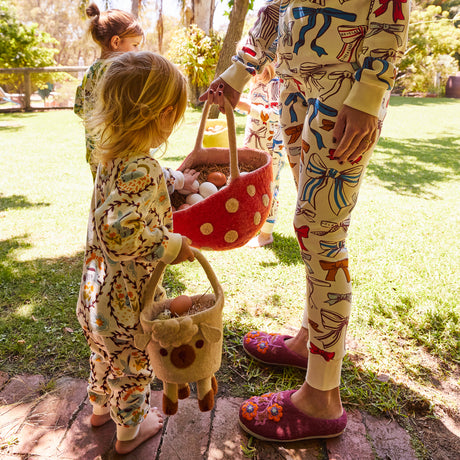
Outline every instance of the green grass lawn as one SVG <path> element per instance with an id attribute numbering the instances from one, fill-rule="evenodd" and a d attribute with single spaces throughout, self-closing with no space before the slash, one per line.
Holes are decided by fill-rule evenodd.
<path id="1" fill-rule="evenodd" d="M 348 245 L 354 286 L 354 308 L 349 329 L 349 354 L 344 363 L 342 392 L 345 402 L 371 411 L 398 414 L 415 412 L 424 413 L 456 404 L 440 388 L 459 380 L 459 286 L 460 258 L 454 255 L 459 246 L 460 136 L 458 121 L 460 101 L 452 99 L 422 99 L 392 98 L 390 110 L 353 217 Z M 63 374 L 86 378 L 88 350 L 74 313 L 78 293 L 92 180 L 85 160 L 83 130 L 79 120 L 70 110 L 27 114 L 0 114 L 0 154 L 2 161 L 0 181 L 0 371 L 11 373 L 41 373 L 54 378 Z M 272 247 L 205 253 L 225 291 L 224 327 L 225 344 L 223 365 L 218 377 L 233 395 L 244 396 L 270 390 L 299 386 L 305 377 L 302 371 L 268 369 L 251 362 L 242 353 L 240 343 L 244 333 L 254 328 L 292 333 L 299 327 L 304 305 L 305 275 L 292 225 L 296 194 L 290 172 L 287 166 L 282 173 L 279 220 L 275 228 L 275 241 Z M 200 265 L 195 262 L 168 267 L 166 281 L 169 295 L 201 293 L 209 289 L 209 283 Z M 184 122 L 171 138 L 168 150 L 160 160 L 164 166 L 176 167 L 193 148 L 200 112 L 189 108 Z M 237 115 L 238 138 L 241 146 L 245 118 Z"/>

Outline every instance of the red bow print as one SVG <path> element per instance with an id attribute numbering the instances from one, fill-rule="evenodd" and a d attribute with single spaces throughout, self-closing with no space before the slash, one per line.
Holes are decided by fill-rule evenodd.
<path id="1" fill-rule="evenodd" d="M 317 354 L 320 355 L 328 362 L 335 357 L 335 352 L 326 352 L 326 351 L 319 348 L 315 345 L 312 343 L 310 343 L 310 347 L 309 351 L 313 354 Z"/>
<path id="2" fill-rule="evenodd" d="M 375 12 L 375 16 L 377 17 L 383 14 L 387 11 L 390 1 L 393 1 L 393 21 L 396 22 L 399 20 L 404 20 L 404 15 L 402 11 L 402 4 L 407 2 L 407 0 L 379 0 L 379 2 L 382 6 L 378 8 Z"/>

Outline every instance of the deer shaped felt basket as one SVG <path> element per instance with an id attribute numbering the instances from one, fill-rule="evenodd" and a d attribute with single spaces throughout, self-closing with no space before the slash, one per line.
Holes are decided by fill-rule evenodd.
<path id="1" fill-rule="evenodd" d="M 142 311 L 140 317 L 141 325 L 144 333 L 135 336 L 135 346 L 147 352 L 156 376 L 163 382 L 163 412 L 167 415 L 174 415 L 178 408 L 178 399 L 186 399 L 190 394 L 189 382 L 196 382 L 199 408 L 202 412 L 211 410 L 214 405 L 214 397 L 217 392 L 217 382 L 215 375 L 221 364 L 223 333 L 222 313 L 224 304 L 223 290 L 210 264 L 199 250 L 192 248 L 196 258 L 204 270 L 215 294 L 208 294 L 191 296 L 193 305 L 200 306 L 195 314 L 192 306 L 187 315 L 162 319 L 157 318 L 171 306 L 172 298 L 154 302 L 154 293 L 166 267 L 161 261 L 156 267 L 146 287 Z"/>
<path id="2" fill-rule="evenodd" d="M 206 121 L 210 107 L 209 103 L 205 103 L 194 149 L 185 159 L 178 169 L 183 170 L 187 168 L 200 169 L 200 165 L 230 165 L 230 180 L 228 184 L 217 192 L 203 200 L 184 210 L 178 210 L 173 213 L 173 219 L 174 231 L 190 238 L 194 247 L 205 249 L 220 250 L 227 250 L 244 246 L 261 228 L 270 211 L 272 200 L 273 181 L 272 158 L 268 153 L 262 150 L 243 148 L 237 148 L 234 114 L 230 103 L 226 101 L 225 109 L 227 120 L 229 148 L 203 148 L 202 144 Z M 240 168 L 243 164 L 250 171 L 240 175 Z"/>

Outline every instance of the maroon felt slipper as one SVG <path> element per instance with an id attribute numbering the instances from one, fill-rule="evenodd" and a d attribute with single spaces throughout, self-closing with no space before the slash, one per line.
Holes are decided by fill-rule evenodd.
<path id="1" fill-rule="evenodd" d="M 260 331 L 251 331 L 244 336 L 243 341 L 243 347 L 247 354 L 253 358 L 265 364 L 281 366 L 288 366 L 295 367 L 306 370 L 308 359 L 291 350 L 286 346 L 285 341 L 292 337 L 288 335 L 282 335 L 274 333 L 268 333 Z"/>
<path id="2" fill-rule="evenodd" d="M 252 436 L 265 441 L 284 442 L 291 442 L 319 438 L 329 438 L 339 436 L 345 429 L 347 422 L 347 416 L 345 410 L 340 418 L 331 420 L 310 417 L 297 409 L 292 403 L 291 396 L 297 390 L 288 390 L 277 393 L 268 393 L 261 396 L 254 396 L 244 402 L 240 408 L 239 417 L 239 422 L 242 429 Z"/>

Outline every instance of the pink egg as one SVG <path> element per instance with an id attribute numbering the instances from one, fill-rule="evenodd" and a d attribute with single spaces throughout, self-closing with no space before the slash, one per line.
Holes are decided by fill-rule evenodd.
<path id="1" fill-rule="evenodd" d="M 185 295 L 180 295 L 172 300 L 170 304 L 169 309 L 170 310 L 172 315 L 180 316 L 185 314 L 191 308 L 192 304 L 192 300 L 189 296 Z"/>
<path id="2" fill-rule="evenodd" d="M 179 206 L 178 210 L 181 210 L 189 208 L 192 205 L 185 203 L 183 203 L 183 204 Z"/>

